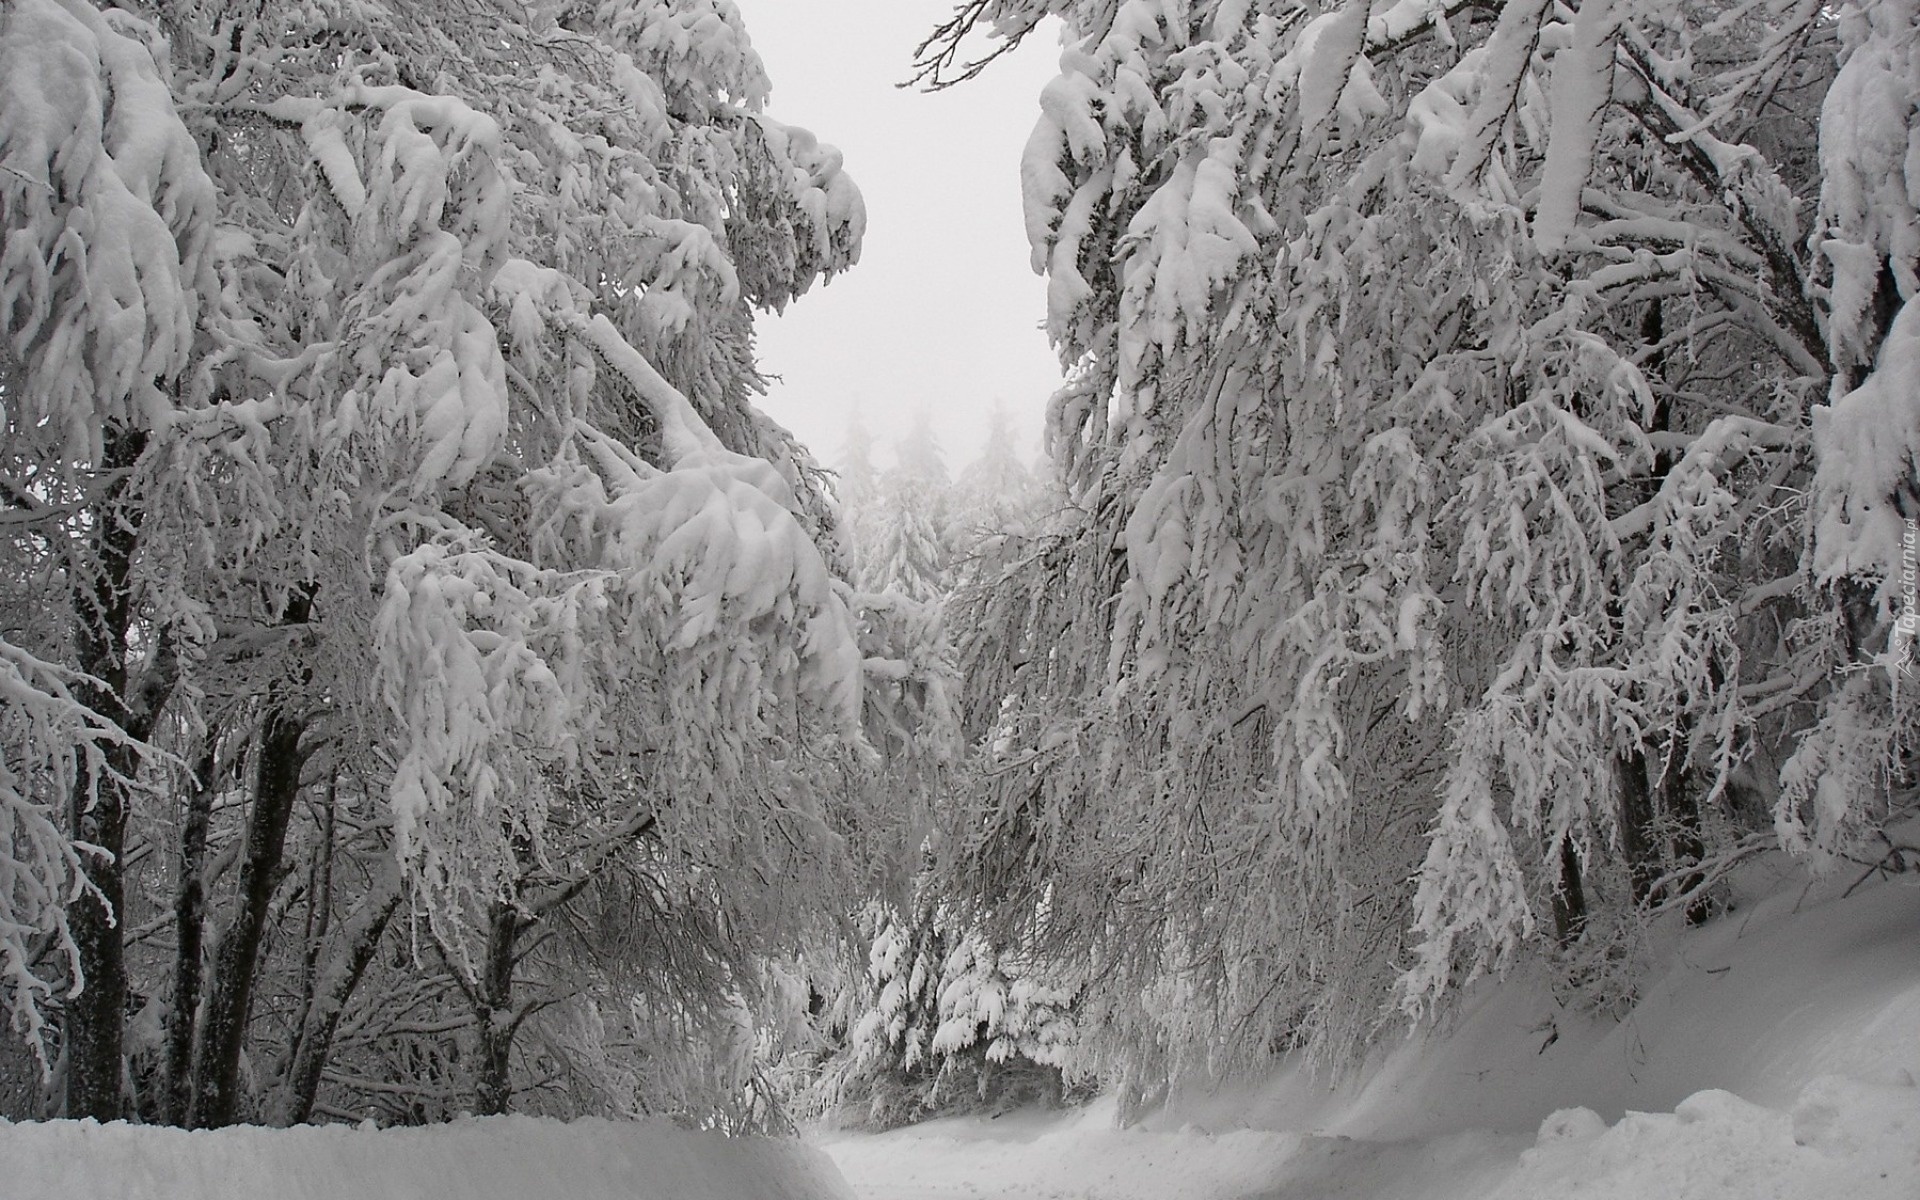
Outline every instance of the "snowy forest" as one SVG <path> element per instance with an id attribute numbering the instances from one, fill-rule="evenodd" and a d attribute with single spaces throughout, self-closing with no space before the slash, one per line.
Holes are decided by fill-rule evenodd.
<path id="1" fill-rule="evenodd" d="M 762 412 L 754 324 L 857 266 L 868 219 L 854 164 L 779 109 L 734 0 L 0 0 L 0 1119 L 119 1118 L 155 1125 L 439 1124 L 470 1113 L 663 1118 L 740 1134 L 1117 1095 L 1120 1118 L 1295 1056 L 1334 1076 L 1385 1040 L 1448 1021 L 1474 983 L 1528 966 L 1573 1010 L 1608 1018 L 1641 996 L 1653 926 L 1722 921 L 1733 872 L 1780 854 L 1811 878 L 1909 874 L 1920 721 L 1920 2 L 1883 0 L 963 0 L 899 70 L 920 88 L 965 88 L 1030 37 L 1060 42 L 1016 180 L 1062 377 L 1037 463 L 1000 416 L 976 460 L 949 465 L 924 417 L 896 444 L 806 448 Z"/>

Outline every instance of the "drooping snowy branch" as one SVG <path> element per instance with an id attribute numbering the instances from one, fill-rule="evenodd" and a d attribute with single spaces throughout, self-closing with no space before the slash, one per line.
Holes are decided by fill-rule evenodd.
<path id="1" fill-rule="evenodd" d="M 165 425 L 174 405 L 164 386 L 187 367 L 203 297 L 210 291 L 214 190 L 200 163 L 198 148 L 175 112 L 173 97 L 145 45 L 122 33 L 85 0 L 23 0 L 0 15 L 0 213 L 8 230 L 0 262 L 0 332 L 26 370 L 18 400 L 32 424 L 42 423 L 64 454 L 85 462 L 99 459 L 102 430 L 109 422 L 143 429 Z"/>
<path id="2" fill-rule="evenodd" d="M 108 776 L 105 748 L 126 742 L 126 735 L 75 698 L 73 674 L 0 640 L 0 846 L 7 848 L 0 855 L 0 1004 L 4 1004 L 13 1027 L 46 1070 L 52 1065 L 45 1006 L 57 987 L 57 975 L 47 969 L 49 952 L 57 952 L 71 970 L 79 955 L 68 926 L 66 908 L 84 893 L 97 891 L 81 871 L 82 857 L 98 849 L 74 843 L 60 814 L 83 764 L 86 776 L 97 781 Z"/>
<path id="3" fill-rule="evenodd" d="M 1894 298 L 1883 294 L 1885 272 L 1900 299 L 1911 298 L 1920 285 L 1920 211 L 1909 175 L 1920 133 L 1909 104 L 1914 80 L 1920 77 L 1920 39 L 1916 39 L 1914 6 L 1895 2 L 1847 4 L 1840 13 L 1843 62 L 1825 97 L 1820 116 L 1821 189 L 1811 242 L 1830 271 L 1826 309 L 1834 365 L 1844 373 L 1871 365 L 1886 327 L 1873 306 L 1885 311 Z"/>
<path id="4" fill-rule="evenodd" d="M 348 255 L 349 275 L 311 275 L 308 287 L 347 290 L 336 298 L 342 336 L 314 359 L 313 401 L 321 408 L 317 434 L 335 454 L 405 441 L 415 464 L 404 484 L 415 495 L 466 485 L 503 444 L 509 419 L 506 385 L 494 327 L 475 304 L 478 288 L 498 265 L 508 236 L 513 182 L 502 166 L 502 135 L 496 122 L 453 97 L 425 95 L 403 87 L 346 87 L 323 102 L 283 99 L 270 108 L 279 118 L 297 122 L 315 170 L 337 206 L 337 225 L 323 211 L 308 218 L 317 233 L 337 229 L 336 252 Z"/>

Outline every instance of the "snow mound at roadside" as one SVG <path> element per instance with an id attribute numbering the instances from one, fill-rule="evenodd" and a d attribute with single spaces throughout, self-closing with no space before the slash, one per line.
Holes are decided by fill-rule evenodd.
<path id="1" fill-rule="evenodd" d="M 692 1133 L 664 1123 L 570 1122 L 508 1116 L 424 1128 L 379 1130 L 339 1126 L 268 1130 L 248 1126 L 202 1132 L 82 1121 L 0 1125 L 0 1196 L 37 1200 L 371 1200 L 529 1200 L 847 1200 L 846 1186 L 826 1156 L 801 1143 Z"/>
<path id="2" fill-rule="evenodd" d="M 1850 890 L 1850 878 L 1810 885 L 1790 862 L 1758 862 L 1738 879 L 1734 911 L 1692 930 L 1670 922 L 1654 931 L 1648 955 L 1657 965 L 1642 978 L 1637 1004 L 1619 1020 L 1582 1013 L 1556 999 L 1546 970 L 1532 969 L 1477 985 L 1448 1024 L 1406 1036 L 1387 1032 L 1369 1064 L 1334 1084 L 1292 1064 L 1258 1083 L 1191 1098 L 1146 1123 L 1152 1129 L 1196 1122 L 1209 1128 L 1295 1129 L 1379 1141 L 1425 1138 L 1477 1128 L 1530 1135 L 1551 1112 L 1585 1106 L 1613 1123 L 1629 1112 L 1671 1112 L 1693 1094 L 1716 1088 L 1786 1113 L 1807 1085 L 1823 1076 L 1845 1076 L 1883 1085 L 1920 1081 L 1920 955 L 1913 951 L 1920 920 L 1920 887 L 1911 875 Z"/>
<path id="3" fill-rule="evenodd" d="M 1856 887 L 1843 880 L 1810 886 L 1789 863 L 1756 864 L 1738 883 L 1734 912 L 1698 929 L 1656 930 L 1657 961 L 1631 1014 L 1614 1022 L 1561 1006 L 1539 972 L 1481 985 L 1446 1027 L 1385 1040 L 1368 1065 L 1333 1085 L 1291 1065 L 1258 1083 L 1185 1099 L 1132 1129 L 1115 1130 L 1110 1101 L 1075 1114 L 1017 1113 L 1000 1120 L 950 1119 L 877 1136 L 826 1135 L 820 1140 L 861 1196 L 881 1200 L 933 1200 L 940 1197 L 1055 1197 L 1087 1200 L 1567 1200 L 1920 1200 L 1920 958 L 1912 949 L 1920 918 L 1920 890 L 1909 875 Z"/>
<path id="4" fill-rule="evenodd" d="M 1707 1090 L 1686 1098 L 1672 1113 L 1630 1113 L 1610 1127 L 1589 1109 L 1562 1110 L 1546 1119 L 1535 1147 L 1522 1154 L 1514 1174 L 1488 1200 L 1531 1200 L 1535 1197 L 1578 1196 L 1586 1200 L 1908 1200 L 1920 1193 L 1920 1089 L 1826 1076 L 1807 1085 L 1790 1113 L 1763 1107 L 1725 1091 Z"/>

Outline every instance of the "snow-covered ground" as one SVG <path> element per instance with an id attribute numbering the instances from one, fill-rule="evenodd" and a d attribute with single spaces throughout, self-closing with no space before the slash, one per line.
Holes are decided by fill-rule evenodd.
<path id="1" fill-rule="evenodd" d="M 843 1183 L 822 1154 L 800 1143 L 690 1133 L 667 1125 L 586 1120 L 569 1123 L 523 1117 L 501 1117 L 416 1129 L 372 1130 L 341 1126 L 273 1130 L 242 1128 L 197 1132 L 86 1122 L 0 1125 L 0 1200 L 847 1200 Z"/>
<path id="2" fill-rule="evenodd" d="M 1920 1200 L 1920 889 L 1910 877 L 1844 892 L 1854 877 L 1810 889 L 1781 867 L 1749 870 L 1731 913 L 1699 930 L 1666 930 L 1660 946 L 1664 968 L 1645 983 L 1639 1004 L 1623 1022 L 1589 1019 L 1560 1008 L 1539 976 L 1519 976 L 1482 988 L 1448 1029 L 1393 1043 L 1337 1087 L 1288 1069 L 1262 1084 L 1188 1100 L 1133 1129 L 1117 1130 L 1106 1104 L 1076 1113 L 943 1120 L 879 1136 L 825 1134 L 820 1140 L 860 1195 L 871 1200 L 930 1200 L 938 1197 L 1187 1200 L 1259 1196 L 1282 1200 L 1559 1200 L 1562 1196 L 1627 1200 Z"/>
<path id="3" fill-rule="evenodd" d="M 1260 1084 L 1188 1100 L 1132 1129 L 1115 1129 L 1110 1103 L 1075 1112 L 939 1121 L 883 1135 L 822 1134 L 819 1149 L 795 1143 L 691 1134 L 666 1125 L 500 1118 L 424 1129 L 378 1131 L 345 1127 L 197 1132 L 65 1122 L 0 1126 L 0 1200 L 362 1200 L 614 1200 L 847 1200 L 836 1164 L 863 1200 L 1070 1198 L 1074 1200 L 1563 1200 L 1920 1200 L 1920 889 L 1909 876 L 1845 892 L 1846 878 L 1816 890 L 1756 869 L 1732 913 L 1699 930 L 1667 932 L 1659 971 L 1626 1021 L 1590 1020 L 1557 1007 L 1541 978 L 1522 976 L 1482 988 L 1449 1029 L 1396 1042 L 1338 1087 L 1289 1069 Z"/>

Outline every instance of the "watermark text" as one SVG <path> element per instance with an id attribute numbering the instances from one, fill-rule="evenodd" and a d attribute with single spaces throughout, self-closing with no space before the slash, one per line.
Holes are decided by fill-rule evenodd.
<path id="1" fill-rule="evenodd" d="M 1904 524 L 1901 551 L 1900 586 L 1901 608 L 1894 621 L 1890 656 L 1902 676 L 1909 679 L 1915 678 L 1917 669 L 1915 648 L 1920 642 L 1920 521 L 1909 517 Z"/>

